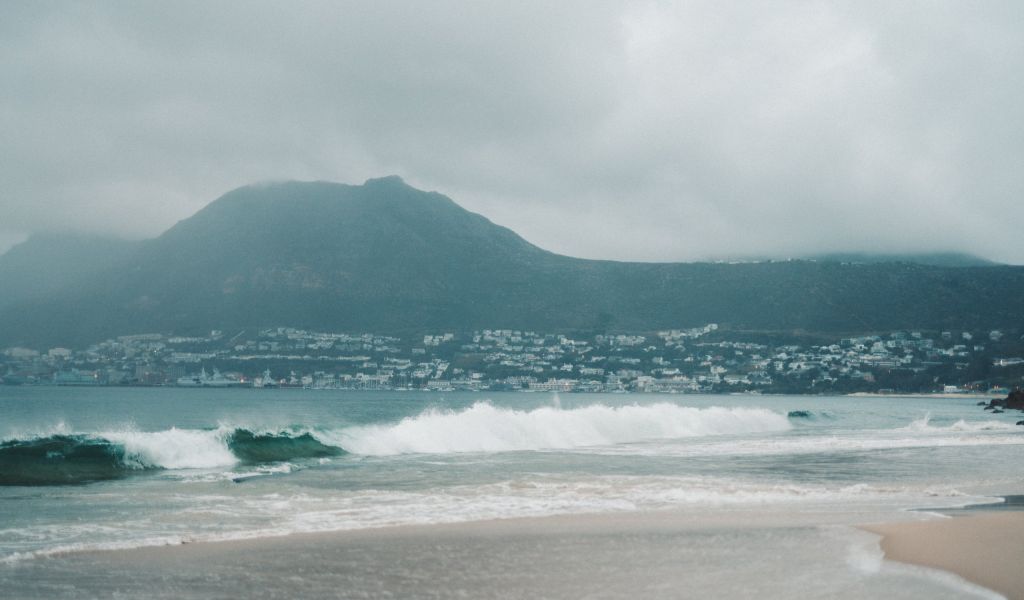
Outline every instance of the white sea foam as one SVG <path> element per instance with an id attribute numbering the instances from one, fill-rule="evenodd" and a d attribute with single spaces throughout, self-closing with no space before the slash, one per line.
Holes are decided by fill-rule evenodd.
<path id="1" fill-rule="evenodd" d="M 789 430 L 792 426 L 785 417 L 769 410 L 756 408 L 690 408 L 668 403 L 614 407 L 599 404 L 573 409 L 547 407 L 526 411 L 501 408 L 482 402 L 460 411 L 429 410 L 396 423 L 342 428 L 333 430 L 291 429 L 289 435 L 311 434 L 324 444 L 340 447 L 349 453 L 378 456 L 417 453 L 448 454 L 452 453 L 566 449 L 729 434 L 748 434 Z M 228 445 L 236 427 L 223 423 L 215 430 L 170 429 L 152 432 L 125 429 L 87 434 L 90 438 L 103 439 L 123 447 L 126 465 L 139 468 L 192 469 L 215 469 L 235 466 L 239 461 Z M 280 430 L 254 430 L 258 434 L 279 434 Z"/>
<path id="2" fill-rule="evenodd" d="M 948 425 L 933 425 L 928 415 L 896 429 L 830 433 L 826 435 L 771 435 L 793 429 L 788 418 L 764 408 L 685 407 L 670 403 L 617 406 L 597 404 L 573 409 L 553 407 L 517 410 L 480 402 L 462 410 L 429 410 L 396 423 L 329 429 L 291 428 L 289 435 L 310 434 L 326 445 L 336 446 L 356 455 L 381 456 L 418 453 L 438 454 L 521 451 L 569 451 L 612 455 L 723 456 L 827 453 L 925 447 L 1024 445 L 1024 430 L 1006 421 L 958 421 Z M 234 467 L 239 461 L 229 448 L 229 439 L 237 428 L 226 423 L 213 430 L 172 429 L 150 432 L 125 429 L 87 434 L 123 446 L 128 467 L 176 469 L 217 469 Z M 30 437 L 73 434 L 62 422 L 50 430 Z M 249 429 L 257 434 L 279 434 L 281 430 Z M 753 436 L 722 441 L 715 436 Z"/>
<path id="3" fill-rule="evenodd" d="M 64 421 L 58 421 L 56 424 L 40 429 L 25 430 L 13 429 L 6 431 L 0 439 L 0 443 L 23 440 L 49 437 L 56 436 L 64 436 L 73 434 L 72 428 Z"/>
<path id="4" fill-rule="evenodd" d="M 142 467 L 157 467 L 169 469 L 203 469 L 232 466 L 238 462 L 227 446 L 224 430 L 192 430 L 172 428 L 168 430 L 153 432 L 123 431 L 101 433 L 99 436 L 124 447 L 126 462 Z"/>
<path id="5" fill-rule="evenodd" d="M 391 425 L 376 425 L 348 428 L 338 433 L 337 444 L 351 452 L 367 455 L 391 455 L 411 453 L 435 453 L 494 452 L 574 448 L 620 444 L 645 441 L 729 434 L 745 434 L 788 430 L 792 426 L 784 416 L 766 409 L 752 408 L 690 408 L 668 403 L 614 407 L 597 405 L 565 410 L 547 407 L 526 411 L 502 408 L 481 402 L 461 411 L 432 410 Z"/>
<path id="6" fill-rule="evenodd" d="M 1012 434 L 944 436 L 898 436 L 880 434 L 875 435 L 776 437 L 732 440 L 728 442 L 699 440 L 690 443 L 682 442 L 670 442 L 613 446 L 569 450 L 589 454 L 687 457 L 795 455 L 818 454 L 922 448 L 963 447 L 987 447 L 1024 445 L 1024 435 Z"/>
<path id="7" fill-rule="evenodd" d="M 709 438 L 656 441 L 648 443 L 581 449 L 571 451 L 613 455 L 670 456 L 686 457 L 771 455 L 835 453 L 921 448 L 997 446 L 1024 445 L 1024 429 L 1011 423 L 998 421 L 966 421 L 962 419 L 948 425 L 932 425 L 927 415 L 903 427 L 888 429 L 849 431 L 834 431 L 824 435 L 758 436 L 725 442 Z"/>
<path id="8" fill-rule="evenodd" d="M 596 514 L 684 508 L 688 511 L 720 510 L 760 512 L 770 508 L 790 514 L 830 511 L 839 506 L 858 515 L 926 502 L 934 505 L 955 506 L 983 500 L 949 487 L 888 486 L 859 484 L 834 486 L 760 482 L 714 477 L 603 476 L 567 479 L 542 476 L 483 484 L 455 486 L 432 491 L 366 490 L 325 494 L 270 493 L 251 496 L 200 495 L 189 497 L 174 523 L 161 519 L 146 526 L 141 524 L 101 531 L 91 528 L 74 535 L 35 531 L 44 538 L 59 539 L 63 542 L 19 551 L 0 558 L 1 563 L 84 550 L 115 549 L 194 542 L 267 537 L 301 533 L 337 531 L 406 525 L 436 524 L 566 514 Z M 218 527 L 212 531 L 194 525 L 200 520 L 215 518 Z"/>
<path id="9" fill-rule="evenodd" d="M 920 419 L 915 420 L 905 427 L 896 430 L 920 433 L 946 433 L 967 432 L 1006 431 L 1021 432 L 1021 427 L 1009 422 L 991 420 L 985 421 L 975 421 L 969 422 L 961 419 L 948 426 L 932 426 L 930 415 L 926 415 Z"/>

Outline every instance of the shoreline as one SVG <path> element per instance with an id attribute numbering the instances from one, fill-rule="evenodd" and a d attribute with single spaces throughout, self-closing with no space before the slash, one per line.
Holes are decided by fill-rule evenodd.
<path id="1" fill-rule="evenodd" d="M 873 392 L 853 392 L 845 395 L 849 397 L 866 397 L 889 398 L 935 398 L 968 399 L 991 398 L 997 394 L 991 394 L 984 392 L 968 392 L 946 393 L 942 392 L 926 393 L 888 393 L 884 394 Z"/>
<path id="2" fill-rule="evenodd" d="M 684 587 L 696 597 L 749 597 L 748 590 L 757 589 L 763 598 L 792 597 L 794 577 L 817 582 L 811 596 L 843 598 L 883 597 L 891 584 L 900 586 L 898 597 L 958 598 L 957 585 L 932 576 L 923 579 L 871 566 L 850 568 L 851 557 L 863 556 L 872 565 L 883 561 L 878 535 L 891 536 L 891 530 L 956 520 L 966 522 L 972 517 L 919 521 L 923 515 L 907 514 L 883 525 L 860 526 L 873 517 L 858 510 L 816 514 L 811 520 L 800 510 L 766 508 L 762 510 L 712 511 L 663 510 L 613 513 L 585 513 L 431 524 L 416 524 L 123 549 L 83 550 L 23 562 L 0 570 L 0 586 L 9 585 L 24 598 L 62 598 L 84 592 L 102 596 L 114 592 L 170 599 L 243 596 L 258 598 L 337 597 L 340 588 L 354 597 L 377 597 L 384 591 L 400 596 L 506 598 L 546 597 L 676 598 Z M 922 565 L 953 573 L 974 584 L 1020 599 L 1019 587 L 974 577 L 943 565 Z M 165 583 L 157 594 L 151 586 L 155 577 Z M 1024 517 L 1024 512 L 1003 512 L 1004 516 Z M 898 559 L 885 549 L 886 560 Z M 873 518 L 893 518 L 878 512 Z M 801 568 L 789 571 L 795 561 Z M 1020 551 L 1010 557 L 1018 562 Z"/>
<path id="3" fill-rule="evenodd" d="M 160 538 L 137 545 L 115 543 L 108 547 L 63 547 L 52 551 L 28 552 L 6 562 L 13 565 L 25 561 L 70 558 L 85 556 L 126 556 L 137 553 L 204 553 L 232 552 L 257 546 L 274 547 L 342 540 L 348 541 L 429 536 L 445 537 L 511 535 L 532 535 L 562 533 L 648 533 L 668 529 L 684 531 L 694 531 L 710 527 L 720 529 L 744 529 L 754 526 L 768 528 L 807 526 L 807 520 L 797 511 L 770 508 L 762 511 L 720 509 L 713 512 L 690 512 L 677 508 L 662 509 L 565 513 L 417 523 L 399 523 L 315 531 L 276 532 L 248 535 L 204 538 L 191 536 Z M 835 512 L 827 519 L 816 521 L 818 525 L 860 527 L 852 524 L 854 512 Z"/>
<path id="4" fill-rule="evenodd" d="M 746 592 L 757 588 L 759 598 L 793 598 L 793 578 L 815 571 L 816 597 L 865 598 L 863 574 L 846 566 L 850 545 L 849 534 L 827 534 L 833 525 L 868 538 L 874 537 L 850 527 L 857 513 L 831 514 L 811 524 L 799 510 L 768 511 L 656 511 L 557 515 L 438 524 L 417 524 L 332 532 L 298 533 L 285 536 L 116 550 L 80 551 L 0 568 L 0 590 L 7 586 L 20 600 L 119 596 L 182 600 L 216 597 L 287 598 L 469 597 L 484 600 L 508 600 L 514 598 L 644 598 L 674 600 L 685 589 L 685 597 L 753 598 Z M 887 584 L 874 576 L 866 583 L 879 598 Z M 923 592 L 949 590 L 947 585 L 927 580 Z M 785 578 L 777 575 L 793 567 L 793 559 L 803 565 Z M 937 598 L 955 598 L 948 591 Z"/>
<path id="5" fill-rule="evenodd" d="M 8 388 L 109 389 L 162 389 L 210 391 L 219 390 L 242 390 L 263 391 L 268 389 L 277 390 L 293 390 L 307 392 L 390 392 L 440 394 L 463 393 L 486 393 L 493 392 L 515 394 L 602 394 L 652 396 L 658 395 L 673 396 L 736 396 L 769 397 L 803 397 L 812 398 L 828 396 L 878 398 L 991 399 L 995 396 L 1004 396 L 1005 392 L 913 392 L 903 393 L 855 392 L 842 393 L 800 392 L 778 392 L 754 390 L 740 391 L 706 391 L 692 392 L 621 390 L 604 391 L 572 390 L 488 389 L 438 389 L 393 387 L 374 389 L 344 388 L 323 388 L 296 386 L 255 387 L 247 385 L 211 386 L 182 386 L 171 384 L 76 384 L 32 383 L 6 384 L 0 381 L 0 389 Z"/>
<path id="6" fill-rule="evenodd" d="M 1024 571 L 1020 567 L 1024 562 L 1024 510 L 981 510 L 972 513 L 922 521 L 891 522 L 858 526 L 863 530 L 880 536 L 879 545 L 886 560 L 944 571 L 1003 595 L 1009 599 L 1024 599 Z"/>

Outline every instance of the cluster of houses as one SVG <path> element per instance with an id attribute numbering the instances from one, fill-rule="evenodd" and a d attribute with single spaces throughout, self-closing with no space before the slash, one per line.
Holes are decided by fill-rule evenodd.
<path id="1" fill-rule="evenodd" d="M 291 387 L 317 389 L 509 390 L 575 392 L 782 392 L 787 393 L 1000 391 L 1024 383 L 1024 343 L 1020 331 L 901 331 L 809 343 L 791 335 L 747 334 L 708 324 L 701 327 L 637 333 L 547 333 L 506 329 L 488 329 L 469 332 L 435 332 L 409 339 L 386 335 L 319 332 L 283 327 L 234 332 L 213 331 L 201 336 L 146 334 L 118 337 L 81 349 L 53 348 L 43 351 L 26 348 L 6 348 L 0 355 L 0 376 L 5 384 L 88 385 L 174 385 L 188 387 Z"/>

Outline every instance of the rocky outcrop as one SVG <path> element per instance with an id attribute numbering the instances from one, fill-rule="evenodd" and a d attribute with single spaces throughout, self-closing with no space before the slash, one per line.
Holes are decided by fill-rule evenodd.
<path id="1" fill-rule="evenodd" d="M 1009 394 L 1005 401 L 1004 408 L 1020 410 L 1024 411 L 1024 390 L 1017 389 Z"/>
<path id="2" fill-rule="evenodd" d="M 1017 410 L 1024 411 L 1024 390 L 1018 389 L 1013 391 L 1004 399 L 993 399 L 985 406 L 984 410 L 991 410 L 994 412 L 1003 412 L 1003 410 Z"/>

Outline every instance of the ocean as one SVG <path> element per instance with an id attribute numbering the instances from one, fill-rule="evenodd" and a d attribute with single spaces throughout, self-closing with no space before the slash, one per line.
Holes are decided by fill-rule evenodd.
<path id="1" fill-rule="evenodd" d="M 368 543 L 348 558 L 343 597 L 536 597 L 542 581 L 548 597 L 616 597 L 612 582 L 589 594 L 577 594 L 593 581 L 571 586 L 573 560 L 634 559 L 656 569 L 659 557 L 673 556 L 670 568 L 687 582 L 687 589 L 650 590 L 642 597 L 743 597 L 759 581 L 757 597 L 986 597 L 987 592 L 949 575 L 882 562 L 876 538 L 853 527 L 862 523 L 929 518 L 929 512 L 991 502 L 1024 491 L 1023 432 L 1019 413 L 991 414 L 976 406 L 977 399 L 864 397 L 380 392 L 251 389 L 0 387 L 0 595 L 11 598 L 111 596 L 145 580 L 143 574 L 122 572 L 123 580 L 95 576 L 97 565 L 128 549 L 142 555 L 148 548 L 226 542 L 267 541 L 269 557 L 276 542 L 329 532 Z M 489 575 L 487 558 L 487 536 L 468 536 L 474 544 L 418 546 L 416 540 L 448 539 L 477 522 L 542 530 L 552 522 L 552 532 L 583 515 L 637 520 L 636 534 L 583 539 L 577 533 L 514 553 L 518 537 L 503 540 L 500 574 Z M 206 586 L 166 587 L 167 597 L 210 597 L 231 579 L 211 561 Z M 311 596 L 327 581 L 309 575 L 306 589 L 285 586 L 273 593 L 275 579 L 247 591 L 249 597 Z M 440 552 L 463 553 L 458 574 L 434 572 L 417 558 Z M 396 577 L 394 565 L 419 565 L 436 585 L 407 589 L 409 578 Z M 306 554 L 278 552 L 278 560 L 259 569 L 298 569 Z M 566 563 L 530 563 L 557 546 Z M 384 549 L 372 545 L 382 539 L 404 539 Z M 508 583 L 508 569 L 523 576 L 517 584 Z"/>

